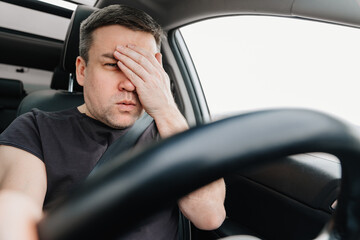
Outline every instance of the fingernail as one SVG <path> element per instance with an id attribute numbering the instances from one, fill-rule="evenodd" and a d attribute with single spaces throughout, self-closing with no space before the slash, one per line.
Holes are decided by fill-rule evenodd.
<path id="1" fill-rule="evenodd" d="M 117 45 L 116 49 L 119 50 L 124 49 L 124 46 L 120 45 Z"/>
<path id="2" fill-rule="evenodd" d="M 127 44 L 127 47 L 132 48 L 134 48 L 136 46 L 132 44 Z"/>

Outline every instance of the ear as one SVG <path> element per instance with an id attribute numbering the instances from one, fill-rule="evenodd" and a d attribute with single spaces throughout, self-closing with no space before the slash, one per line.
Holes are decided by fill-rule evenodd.
<path id="1" fill-rule="evenodd" d="M 158 52 L 158 53 L 155 54 L 155 57 L 162 67 L 162 54 Z"/>
<path id="2" fill-rule="evenodd" d="M 80 86 L 84 86 L 85 77 L 86 63 L 84 59 L 80 56 L 79 55 L 76 59 L 76 77 L 77 81 Z"/>

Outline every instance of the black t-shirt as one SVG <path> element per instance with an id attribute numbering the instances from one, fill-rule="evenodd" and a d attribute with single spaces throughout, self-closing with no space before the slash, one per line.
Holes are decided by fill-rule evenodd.
<path id="1" fill-rule="evenodd" d="M 44 112 L 36 109 L 17 118 L 0 136 L 0 144 L 13 146 L 24 150 L 36 156 L 45 163 L 47 178 L 47 191 L 44 203 L 44 210 L 50 209 L 53 203 L 60 197 L 68 192 L 71 188 L 85 180 L 97 162 L 108 147 L 112 143 L 118 138 L 124 135 L 130 129 L 114 129 L 79 112 L 77 108 L 56 112 Z M 178 211 L 175 206 L 174 208 L 165 210 L 152 218 L 147 224 L 129 235 L 126 239 L 176 239 L 178 223 Z M 152 143 L 159 138 L 156 126 L 153 122 L 145 131 L 136 143 L 135 148 L 141 145 Z"/>

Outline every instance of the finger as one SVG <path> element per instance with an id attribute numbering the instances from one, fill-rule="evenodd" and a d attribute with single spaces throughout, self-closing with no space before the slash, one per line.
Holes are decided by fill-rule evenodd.
<path id="1" fill-rule="evenodd" d="M 145 70 L 143 66 L 138 63 L 131 58 L 117 51 L 115 51 L 114 54 L 115 58 L 119 60 L 122 64 L 126 66 L 128 70 L 135 74 L 143 80 L 145 81 L 149 76 L 149 73 Z"/>
<path id="2" fill-rule="evenodd" d="M 157 69 L 161 68 L 161 66 L 158 61 L 155 57 L 155 55 L 144 49 L 135 45 L 129 44 L 126 46 L 128 47 L 123 50 L 129 50 L 124 54 L 128 53 L 133 55 L 131 56 L 134 56 L 134 60 L 141 64 L 142 60 L 145 60 L 141 58 L 145 58 L 150 64 L 151 65 L 144 65 L 144 66 L 148 72 L 153 72 L 154 70 L 153 68 Z"/>
<path id="3" fill-rule="evenodd" d="M 152 64 L 149 59 L 146 58 L 149 56 L 145 56 L 135 51 L 130 48 L 122 46 L 117 46 L 116 50 L 122 54 L 133 60 L 135 62 L 141 66 L 147 71 L 150 73 L 154 72 Z"/>
<path id="4" fill-rule="evenodd" d="M 120 61 L 118 61 L 117 64 L 119 68 L 131 82 L 135 87 L 136 88 L 141 87 L 144 82 L 139 76 L 126 66 Z"/>
<path id="5" fill-rule="evenodd" d="M 151 70 L 147 69 L 147 71 L 151 74 L 159 74 L 163 76 L 165 77 L 161 78 L 162 80 L 163 78 L 168 85 L 170 81 L 164 69 L 163 70 L 162 55 L 163 54 L 159 53 L 159 52 L 154 55 L 153 55 L 144 49 L 135 45 L 130 44 L 126 45 L 131 49 L 140 54 L 144 56 L 147 56 L 149 61 L 151 62 L 154 67 L 154 70 Z"/>

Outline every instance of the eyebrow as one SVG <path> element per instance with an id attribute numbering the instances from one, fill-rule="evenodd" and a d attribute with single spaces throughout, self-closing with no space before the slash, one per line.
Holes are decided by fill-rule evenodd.
<path id="1" fill-rule="evenodd" d="M 102 57 L 109 58 L 113 60 L 117 61 L 117 58 L 116 60 L 112 53 L 105 53 L 100 56 Z"/>

